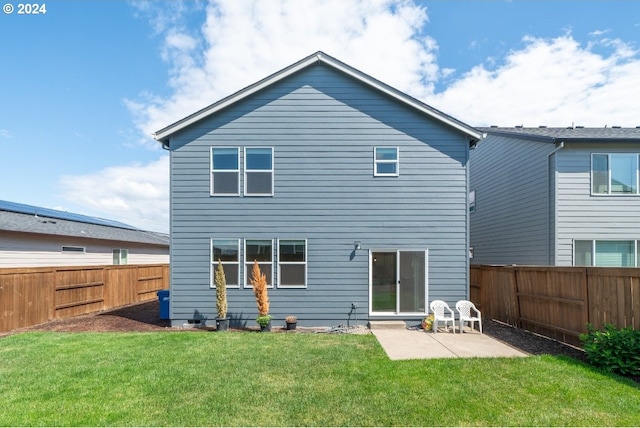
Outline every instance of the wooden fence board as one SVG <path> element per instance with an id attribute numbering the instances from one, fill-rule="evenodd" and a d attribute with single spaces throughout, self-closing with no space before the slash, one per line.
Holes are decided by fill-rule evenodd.
<path id="1" fill-rule="evenodd" d="M 155 299 L 157 290 L 169 288 L 169 264 L 157 265 L 93 266 L 69 267 L 22 268 L 0 268 L 0 333 L 45 322 L 113 308 L 143 301 Z"/>
<path id="2" fill-rule="evenodd" d="M 470 275 L 477 302 L 482 308 L 483 315 L 579 346 L 579 335 L 586 331 L 586 323 L 590 323 L 600 329 L 606 323 L 612 323 L 619 327 L 632 326 L 640 329 L 640 268 L 597 268 L 530 266 L 488 266 L 472 265 Z"/>

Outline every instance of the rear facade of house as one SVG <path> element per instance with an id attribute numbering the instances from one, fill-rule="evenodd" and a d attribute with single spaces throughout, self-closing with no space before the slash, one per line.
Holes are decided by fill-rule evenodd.
<path id="1" fill-rule="evenodd" d="M 489 134 L 471 154 L 470 169 L 470 190 L 473 201 L 471 219 L 471 244 L 474 264 L 504 264 L 570 266 L 608 266 L 623 267 L 640 266 L 640 192 L 639 188 L 640 142 L 640 128 L 543 128 L 494 128 L 481 129 Z"/>
<path id="2" fill-rule="evenodd" d="M 222 262 L 227 279 L 229 315 L 234 326 L 255 325 L 257 309 L 251 283 L 251 268 L 256 260 L 269 281 L 270 314 L 278 325 L 288 315 L 297 315 L 300 326 L 351 325 L 377 319 L 418 319 L 428 312 L 428 302 L 437 298 L 451 302 L 468 297 L 468 253 L 467 164 L 470 146 L 479 140 L 480 132 L 391 88 L 322 53 L 317 53 L 155 134 L 157 139 L 171 152 L 171 276 L 170 315 L 174 327 L 193 322 L 211 322 L 215 317 L 214 268 Z"/>

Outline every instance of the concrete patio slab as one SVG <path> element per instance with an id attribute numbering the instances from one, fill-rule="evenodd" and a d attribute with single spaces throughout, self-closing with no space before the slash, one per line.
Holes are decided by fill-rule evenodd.
<path id="1" fill-rule="evenodd" d="M 459 357 L 464 358 L 521 357 L 528 355 L 489 336 L 481 334 L 476 331 L 463 333 L 434 333 L 421 330 L 379 329 L 373 328 L 372 332 L 375 336 L 391 360 L 443 358 L 454 358 Z"/>

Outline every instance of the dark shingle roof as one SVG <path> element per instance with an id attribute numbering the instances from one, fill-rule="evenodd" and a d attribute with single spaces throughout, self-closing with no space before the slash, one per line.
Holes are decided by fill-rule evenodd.
<path id="1" fill-rule="evenodd" d="M 28 233 L 75 237 L 105 240 L 129 242 L 154 245 L 169 246 L 169 236 L 165 234 L 140 230 L 132 226 L 114 221 L 71 213 L 4 201 L 0 201 L 0 230 Z"/>
<path id="2" fill-rule="evenodd" d="M 536 127 L 538 128 L 512 127 L 482 127 L 477 129 L 490 134 L 544 140 L 551 142 L 559 142 L 563 141 L 570 142 L 640 142 L 640 127 L 632 128 L 611 127 L 601 128 L 592 128 L 578 127 L 558 128 Z"/>

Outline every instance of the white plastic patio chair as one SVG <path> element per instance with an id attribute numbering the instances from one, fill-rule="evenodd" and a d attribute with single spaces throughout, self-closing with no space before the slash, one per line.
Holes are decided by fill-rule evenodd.
<path id="1" fill-rule="evenodd" d="M 449 322 L 451 322 L 453 333 L 455 333 L 455 316 L 453 310 L 449 307 L 447 303 L 441 300 L 435 300 L 430 303 L 430 308 L 433 313 L 434 317 L 432 328 L 434 333 L 438 332 L 437 331 L 439 321 L 444 323 L 445 330 Z M 448 317 L 445 311 L 448 311 L 450 315 Z"/>
<path id="2" fill-rule="evenodd" d="M 480 333 L 482 334 L 482 326 L 481 313 L 475 306 L 471 301 L 461 300 L 456 303 L 456 309 L 459 313 L 460 325 L 460 332 L 463 333 L 463 326 L 465 322 L 470 322 L 470 328 L 473 329 L 473 323 L 476 322 L 478 323 Z M 475 312 L 474 316 L 470 313 L 473 311 Z"/>

